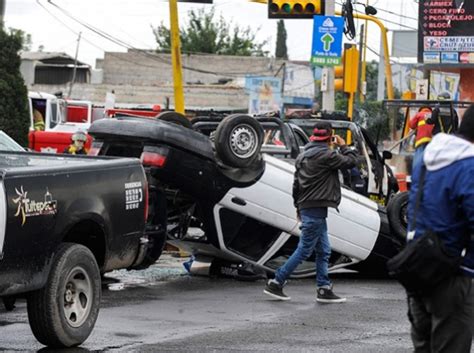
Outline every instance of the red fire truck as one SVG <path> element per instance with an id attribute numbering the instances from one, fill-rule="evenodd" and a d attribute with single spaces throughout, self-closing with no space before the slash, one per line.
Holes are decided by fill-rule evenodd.
<path id="1" fill-rule="evenodd" d="M 160 113 L 161 109 L 160 105 L 146 106 L 140 107 L 140 109 L 124 108 L 118 108 L 106 109 L 105 107 L 97 106 L 90 101 L 70 100 L 66 100 L 55 95 L 41 92 L 34 92 L 30 91 L 28 95 L 30 116 L 29 148 L 38 152 L 53 153 L 62 153 L 71 143 L 71 135 L 79 130 L 86 132 L 89 128 L 93 121 L 100 119 L 127 115 L 154 118 Z M 89 137 L 85 148 L 90 147 L 93 138 Z"/>

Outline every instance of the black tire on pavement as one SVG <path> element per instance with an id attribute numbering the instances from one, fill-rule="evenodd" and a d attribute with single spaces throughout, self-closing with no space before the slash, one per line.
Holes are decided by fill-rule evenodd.
<path id="1" fill-rule="evenodd" d="M 392 197 L 389 202 L 387 206 L 387 213 L 389 220 L 391 228 L 395 236 L 400 240 L 404 242 L 406 239 L 408 224 L 407 216 L 408 206 L 409 192 L 399 192 Z"/>
<path id="2" fill-rule="evenodd" d="M 179 113 L 172 111 L 169 111 L 161 113 L 157 116 L 157 119 L 162 120 L 168 122 L 174 123 L 181 126 L 191 129 L 192 129 L 192 123 L 183 115 Z"/>
<path id="3" fill-rule="evenodd" d="M 158 260 L 162 253 L 167 239 L 167 201 L 165 191 L 157 187 L 149 180 L 149 211 L 148 222 L 146 226 L 146 232 L 148 233 L 151 246 L 148 249 L 142 262 L 132 268 L 137 270 L 145 269 L 154 264 Z"/>
<path id="4" fill-rule="evenodd" d="M 227 117 L 218 125 L 215 135 L 215 148 L 219 159 L 225 164 L 232 167 L 241 168 L 248 167 L 258 158 L 263 140 L 263 130 L 260 124 L 256 119 L 247 115 L 235 114 Z"/>
<path id="5" fill-rule="evenodd" d="M 14 310 L 16 306 L 15 307 L 16 298 L 12 297 L 3 297 L 2 300 L 6 311 L 12 311 Z"/>
<path id="6" fill-rule="evenodd" d="M 79 345 L 85 341 L 93 330 L 99 312 L 101 293 L 101 279 L 99 269 L 94 256 L 89 249 L 81 245 L 72 243 L 63 243 L 58 248 L 52 261 L 52 265 L 46 285 L 42 288 L 29 294 L 27 298 L 27 307 L 29 322 L 33 333 L 37 340 L 43 344 L 54 348 L 71 347 Z"/>

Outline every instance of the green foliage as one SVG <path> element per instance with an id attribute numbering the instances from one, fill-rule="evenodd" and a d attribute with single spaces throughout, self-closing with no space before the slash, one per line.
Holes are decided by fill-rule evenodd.
<path id="1" fill-rule="evenodd" d="M 181 51 L 187 53 L 204 53 L 224 55 L 251 56 L 266 56 L 269 52 L 262 50 L 267 43 L 267 40 L 260 43 L 256 42 L 256 34 L 252 32 L 251 27 L 243 28 L 237 25 L 234 26 L 221 15 L 216 19 L 215 9 L 206 10 L 202 8 L 197 10 L 192 10 L 188 12 L 189 19 L 187 24 L 180 29 Z M 157 52 L 171 52 L 171 35 L 169 29 L 162 23 L 158 26 L 152 28 L 157 44 Z"/>
<path id="2" fill-rule="evenodd" d="M 347 112 L 348 98 L 346 94 L 342 92 L 335 92 L 335 110 L 338 111 L 342 111 Z"/>
<path id="3" fill-rule="evenodd" d="M 10 34 L 15 37 L 20 39 L 22 43 L 22 48 L 20 48 L 24 51 L 30 51 L 32 46 L 32 39 L 31 34 L 29 34 L 20 29 L 9 28 Z"/>
<path id="4" fill-rule="evenodd" d="M 288 59 L 287 47 L 286 42 L 287 38 L 287 34 L 284 22 L 281 18 L 277 24 L 277 35 L 276 44 L 275 57 L 277 58 Z"/>
<path id="5" fill-rule="evenodd" d="M 390 125 L 387 111 L 384 109 L 381 101 L 366 101 L 354 108 L 354 117 L 353 121 L 359 124 L 367 130 L 369 135 L 374 142 L 379 142 L 385 139 L 389 138 L 390 130 Z"/>
<path id="6" fill-rule="evenodd" d="M 0 128 L 23 146 L 27 146 L 28 142 L 28 134 L 30 123 L 27 96 L 27 89 L 20 73 L 20 57 L 17 53 L 22 49 L 23 41 L 23 36 L 18 31 L 14 31 L 7 33 L 0 27 L 0 48 L 3 48 L 0 52 Z"/>
<path id="7" fill-rule="evenodd" d="M 366 78 L 367 86 L 366 101 L 376 101 L 377 99 L 378 74 L 378 62 L 374 61 L 368 62 L 367 61 L 366 68 Z"/>
<path id="8" fill-rule="evenodd" d="M 378 73 L 378 69 L 379 63 L 373 60 L 373 61 L 367 63 L 366 68 L 366 76 L 367 88 L 366 101 L 373 101 L 377 100 Z M 394 88 L 394 93 L 395 99 L 399 99 L 401 95 L 398 89 Z"/>

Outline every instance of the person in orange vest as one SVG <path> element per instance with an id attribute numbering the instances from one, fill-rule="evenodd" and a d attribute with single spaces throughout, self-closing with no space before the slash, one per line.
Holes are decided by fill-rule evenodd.
<path id="1" fill-rule="evenodd" d="M 77 131 L 72 135 L 71 140 L 72 138 L 72 143 L 70 146 L 66 147 L 63 153 L 68 154 L 75 154 L 86 155 L 88 152 L 86 148 L 85 149 L 85 144 L 87 140 L 87 136 L 85 132 L 81 131 Z"/>
<path id="2" fill-rule="evenodd" d="M 433 132 L 434 125 L 432 119 L 432 109 L 428 107 L 422 107 L 415 116 L 410 119 L 409 123 L 409 127 L 414 130 L 416 130 L 415 147 L 415 151 L 413 159 L 413 167 L 421 161 L 423 157 L 423 153 L 428 143 L 431 141 Z"/>

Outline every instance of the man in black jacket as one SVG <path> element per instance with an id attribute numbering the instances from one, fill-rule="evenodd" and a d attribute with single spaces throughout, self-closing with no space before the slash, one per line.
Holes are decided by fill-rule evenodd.
<path id="1" fill-rule="evenodd" d="M 346 147 L 344 139 L 336 135 L 332 136 L 332 125 L 328 122 L 318 122 L 315 126 L 309 144 L 305 146 L 304 152 L 298 156 L 295 164 L 296 168 L 293 189 L 293 197 L 298 216 L 301 221 L 301 234 L 298 247 L 284 265 L 277 270 L 274 279 L 269 280 L 264 290 L 265 293 L 277 299 L 286 300 L 291 299 L 282 292 L 286 280 L 301 262 L 308 258 L 316 250 L 317 293 L 317 302 L 334 303 L 344 302 L 346 298 L 341 298 L 333 293 L 331 283 L 328 276 L 328 264 L 331 252 L 328 236 L 326 219 L 329 207 L 337 208 L 341 200 L 341 191 L 338 170 L 351 169 L 357 165 L 358 159 L 355 152 L 350 150 Z M 340 148 L 341 153 L 337 152 L 330 147 L 334 144 Z"/>

